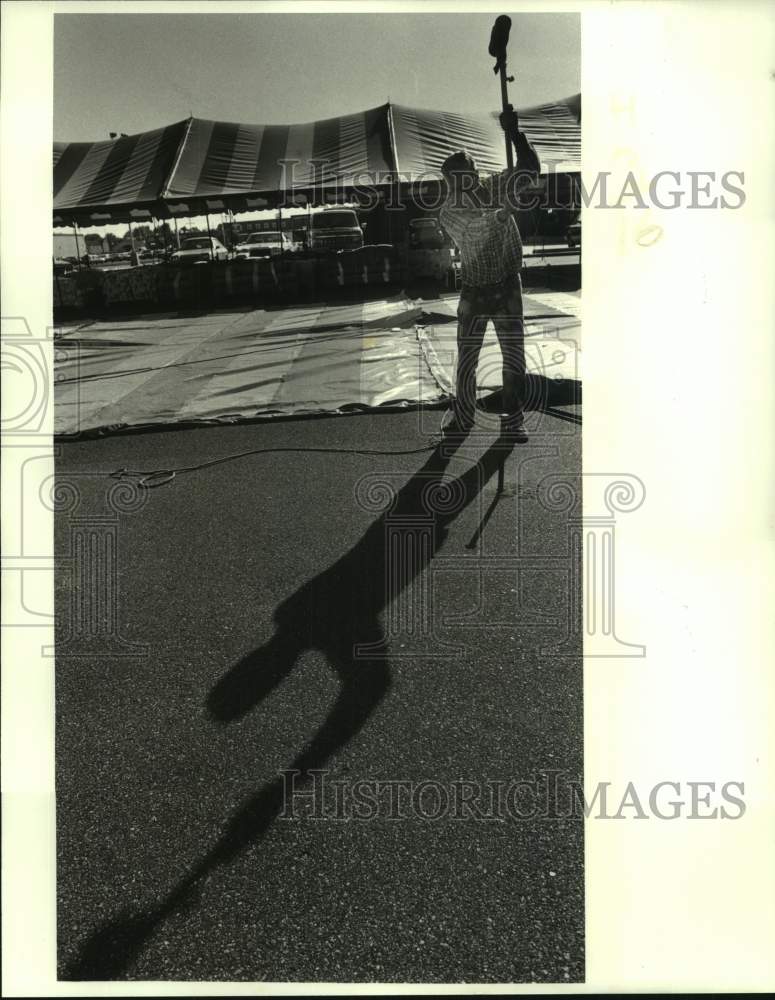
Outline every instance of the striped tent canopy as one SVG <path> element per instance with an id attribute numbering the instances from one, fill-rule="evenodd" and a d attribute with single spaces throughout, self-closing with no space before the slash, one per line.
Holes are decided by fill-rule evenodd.
<path id="1" fill-rule="evenodd" d="M 320 188 L 346 188 L 396 182 L 411 183 L 440 177 L 439 166 L 451 152 L 467 148 L 485 174 L 505 168 L 505 148 L 497 113 L 467 115 L 388 104 L 364 112 L 298 125 L 255 125 L 191 118 L 153 131 L 95 143 L 54 143 L 54 222 L 61 225 L 74 220 L 88 224 L 200 213 L 204 210 L 243 210 L 270 206 L 281 191 L 313 192 Z M 580 96 L 519 111 L 520 126 L 539 152 L 543 170 L 570 173 L 580 171 Z"/>
<path id="2" fill-rule="evenodd" d="M 138 218 L 147 217 L 160 198 L 185 135 L 188 123 L 183 121 L 167 127 L 136 135 L 92 143 L 54 143 L 54 222 L 59 217 L 105 216 L 103 220 L 95 217 L 92 222 L 109 221 L 114 217 L 121 221 L 134 216 Z"/>
<path id="3" fill-rule="evenodd" d="M 163 193 L 164 199 L 191 199 L 241 196 L 309 188 L 316 184 L 326 186 L 352 186 L 367 176 L 387 177 L 395 171 L 395 154 L 390 141 L 390 107 L 387 105 L 361 113 L 298 125 L 248 125 L 191 118 L 174 172 Z"/>
<path id="4" fill-rule="evenodd" d="M 502 170 L 506 167 L 505 143 L 497 112 L 475 116 L 470 116 L 391 105 L 396 144 L 397 168 L 402 178 L 412 181 L 420 177 L 439 176 L 441 164 L 453 152 L 464 148 L 472 155 L 481 173 L 490 173 Z M 518 110 L 520 127 L 534 145 L 541 159 L 543 172 L 551 171 L 569 173 L 580 172 L 580 96 L 562 101 Z"/>

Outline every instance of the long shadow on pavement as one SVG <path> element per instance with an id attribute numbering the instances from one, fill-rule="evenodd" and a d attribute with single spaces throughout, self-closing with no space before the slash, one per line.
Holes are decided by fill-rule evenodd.
<path id="1" fill-rule="evenodd" d="M 445 540 L 450 523 L 477 497 L 511 449 L 502 439 L 490 446 L 480 460 L 457 479 L 444 474 L 455 449 L 448 443 L 437 447 L 425 464 L 411 477 L 351 550 L 279 605 L 274 614 L 276 630 L 270 641 L 244 657 L 215 685 L 206 702 L 212 717 L 223 725 L 240 718 L 260 703 L 290 672 L 305 650 L 320 650 L 340 680 L 339 694 L 325 721 L 286 770 L 298 772 L 293 785 L 296 790 L 311 778 L 310 772 L 322 766 L 360 731 L 391 687 L 387 645 L 378 616 L 427 566 Z M 204 856 L 155 907 L 142 912 L 123 911 L 92 934 L 61 978 L 68 980 L 107 980 L 123 978 L 149 939 L 170 916 L 195 906 L 204 881 L 214 869 L 233 860 L 245 849 L 261 840 L 285 806 L 285 783 L 281 774 L 258 791 L 232 816 L 224 832 Z M 425 527 L 426 545 L 387 546 L 387 517 L 400 524 L 408 539 L 414 524 Z"/>

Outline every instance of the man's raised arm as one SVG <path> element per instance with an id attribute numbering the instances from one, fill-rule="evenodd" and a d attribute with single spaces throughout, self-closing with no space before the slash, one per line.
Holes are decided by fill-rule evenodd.
<path id="1" fill-rule="evenodd" d="M 516 152 L 516 165 L 493 176 L 490 180 L 497 201 L 502 202 L 506 194 L 513 194 L 526 184 L 536 182 L 541 168 L 540 159 L 534 147 L 523 132 L 520 132 L 517 112 L 512 109 L 501 113 L 499 118 L 501 126 Z"/>

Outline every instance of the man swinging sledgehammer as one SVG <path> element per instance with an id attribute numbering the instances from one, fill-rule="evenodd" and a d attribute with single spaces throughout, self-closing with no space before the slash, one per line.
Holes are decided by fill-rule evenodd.
<path id="1" fill-rule="evenodd" d="M 500 114 L 500 123 L 518 155 L 515 166 L 484 180 L 480 179 L 474 160 L 466 151 L 456 152 L 445 160 L 441 168 L 447 187 L 447 196 L 440 213 L 440 222 L 460 250 L 462 284 L 458 312 L 456 392 L 452 420 L 442 429 L 445 437 L 464 437 L 473 426 L 476 400 L 476 373 L 479 356 L 488 320 L 493 321 L 503 358 L 502 434 L 517 442 L 528 441 L 524 427 L 525 379 L 524 319 L 521 277 L 522 243 L 514 214 L 518 189 L 535 181 L 540 171 L 540 161 L 535 149 L 519 129 L 517 113 L 509 107 Z"/>

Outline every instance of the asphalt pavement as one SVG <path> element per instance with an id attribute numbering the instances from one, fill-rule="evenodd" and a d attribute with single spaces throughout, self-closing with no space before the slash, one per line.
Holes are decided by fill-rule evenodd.
<path id="1" fill-rule="evenodd" d="M 433 447 L 440 410 L 380 413 L 137 434 L 60 443 L 58 462 L 58 650 L 56 691 L 59 975 L 66 979 L 412 982 L 579 982 L 584 976 L 583 824 L 535 806 L 535 795 L 488 811 L 485 793 L 556 774 L 562 784 L 582 780 L 582 646 L 571 598 L 578 575 L 569 545 L 571 507 L 557 503 L 557 481 L 580 499 L 580 406 L 529 413 L 530 443 L 503 449 L 486 414 L 473 436 L 458 449 Z M 315 801 L 289 795 L 287 768 L 299 771 L 297 791 L 308 792 L 318 782 Z M 178 469 L 153 488 L 137 487 L 138 475 Z M 354 815 L 357 790 L 372 792 L 372 803 Z M 505 491 L 496 496 L 500 458 L 505 457 Z"/>

